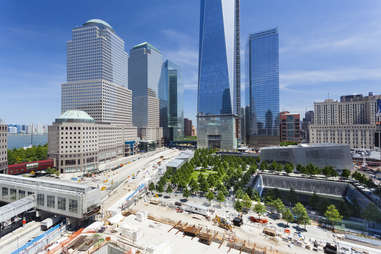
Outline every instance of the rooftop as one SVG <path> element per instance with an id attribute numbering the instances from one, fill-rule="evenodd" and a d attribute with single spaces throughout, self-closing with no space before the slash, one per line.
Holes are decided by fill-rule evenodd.
<path id="1" fill-rule="evenodd" d="M 170 161 L 169 161 L 166 166 L 167 166 L 167 168 L 169 167 L 178 168 L 182 166 L 185 162 L 184 160 L 178 159 L 174 159 Z"/>
<path id="2" fill-rule="evenodd" d="M 70 122 L 68 121 L 75 122 L 95 122 L 95 120 L 85 112 L 84 111 L 76 110 L 68 110 L 59 116 L 56 120 L 56 122 Z"/>
<path id="3" fill-rule="evenodd" d="M 85 24 L 84 22 L 84 25 L 95 24 L 99 24 L 109 28 L 112 29 L 111 25 L 106 22 L 106 21 L 99 19 L 92 19 L 88 20 Z"/>
<path id="4" fill-rule="evenodd" d="M 278 29 L 276 28 L 272 28 L 274 29 L 271 29 L 259 32 L 252 34 L 249 35 L 249 39 L 255 39 L 268 36 L 270 35 L 274 35 L 278 34 Z"/>
<path id="5" fill-rule="evenodd" d="M 300 148 L 316 148 L 333 147 L 339 147 L 348 146 L 349 149 L 349 146 L 345 144 L 335 144 L 327 143 L 323 143 L 321 144 L 300 144 L 296 145 L 280 146 L 272 146 L 260 148 L 262 149 L 260 150 L 283 149 Z"/>
<path id="6" fill-rule="evenodd" d="M 158 52 L 159 53 L 161 52 L 151 44 L 147 42 L 143 42 L 143 43 L 138 44 L 133 47 L 132 49 L 144 48 L 151 49 L 152 49 Z"/>

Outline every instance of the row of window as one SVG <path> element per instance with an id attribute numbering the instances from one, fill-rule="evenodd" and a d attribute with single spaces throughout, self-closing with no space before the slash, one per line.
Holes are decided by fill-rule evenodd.
<path id="1" fill-rule="evenodd" d="M 37 196 L 37 205 L 40 206 L 45 206 L 48 208 L 56 209 L 64 211 L 66 211 L 66 206 L 67 198 L 61 197 L 57 197 L 57 204 L 56 201 L 56 196 L 52 195 L 46 195 L 46 205 L 45 202 L 45 194 L 38 193 Z M 5 187 L 2 187 L 1 196 L 2 194 L 2 199 L 5 200 L 16 201 L 17 199 L 17 190 L 12 188 L 9 189 Z M 69 209 L 68 211 L 72 213 L 78 213 L 78 200 L 68 199 Z M 22 198 L 26 197 L 26 193 L 28 196 L 34 194 L 34 192 L 29 192 L 31 191 L 26 192 L 25 190 L 18 190 L 18 195 L 19 193 L 18 199 L 22 199 Z"/>

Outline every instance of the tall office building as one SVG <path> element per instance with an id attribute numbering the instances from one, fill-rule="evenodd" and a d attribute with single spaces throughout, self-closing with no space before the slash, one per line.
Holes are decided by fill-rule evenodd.
<path id="1" fill-rule="evenodd" d="M 277 28 L 249 35 L 247 51 L 247 57 L 246 61 L 247 73 L 246 96 L 246 103 L 248 107 L 248 113 L 246 117 L 247 123 L 247 137 L 248 143 L 257 146 L 262 146 L 279 144 L 279 38 Z"/>
<path id="2" fill-rule="evenodd" d="M 102 122 L 114 124 L 119 124 L 132 125 L 132 92 L 128 88 L 128 55 L 124 48 L 124 42 L 115 32 L 109 24 L 102 20 L 97 19 L 93 19 L 88 21 L 80 27 L 72 29 L 72 40 L 67 42 L 67 83 L 61 85 L 61 113 L 71 110 L 83 110 L 98 122 Z"/>
<path id="3" fill-rule="evenodd" d="M 163 66 L 162 81 L 159 85 L 160 113 L 160 125 L 163 129 L 164 138 L 166 142 L 181 140 L 184 138 L 184 123 L 183 100 L 184 89 L 181 80 L 180 70 L 178 66 L 170 61 L 166 60 Z"/>
<path id="4" fill-rule="evenodd" d="M 127 87 L 128 77 L 128 55 L 124 48 L 124 41 L 119 37 L 108 23 L 99 19 L 91 19 L 81 26 L 73 29 L 72 32 L 72 40 L 67 42 L 67 81 L 69 82 L 95 80 L 104 80 L 118 85 Z"/>
<path id="5" fill-rule="evenodd" d="M 201 0 L 200 28 L 199 55 L 198 89 L 197 118 L 198 148 L 219 148 L 229 150 L 236 149 L 239 140 L 240 130 L 239 124 L 240 104 L 240 82 L 239 33 L 239 0 Z"/>
<path id="6" fill-rule="evenodd" d="M 135 142 L 137 138 L 137 128 L 132 125 L 132 91 L 128 89 L 128 55 L 124 48 L 124 42 L 115 32 L 109 24 L 102 20 L 93 19 L 72 30 L 72 40 L 67 42 L 67 82 L 61 85 L 61 108 L 62 118 L 53 123 L 48 129 L 48 153 L 51 158 L 55 158 L 62 172 L 73 172 L 83 170 L 96 170 L 98 163 L 109 160 L 129 154 L 130 147 L 127 143 Z M 87 150 L 95 140 L 97 141 L 96 151 Z M 88 122 L 95 126 L 87 126 Z M 82 126 L 84 122 L 86 126 Z"/>
<path id="7" fill-rule="evenodd" d="M 159 86 L 162 81 L 163 83 L 163 58 L 160 51 L 147 42 L 145 42 L 135 46 L 130 50 L 129 67 L 129 87 L 133 92 L 133 103 L 132 107 L 133 113 L 133 122 L 138 128 L 140 138 L 148 140 L 154 140 L 160 143 L 162 136 L 162 128 L 160 128 L 160 115 Z"/>
<path id="8" fill-rule="evenodd" d="M 341 96 L 340 101 L 329 99 L 322 102 L 314 102 L 314 114 L 313 123 L 309 127 L 309 135 L 310 143 L 325 143 L 348 144 L 351 148 L 366 149 L 372 149 L 376 147 L 380 147 L 381 138 L 381 95 L 375 95 L 371 92 L 367 97 L 360 94 L 354 95 Z"/>
<path id="9" fill-rule="evenodd" d="M 0 173 L 6 173 L 8 168 L 7 155 L 7 151 L 8 145 L 7 140 L 8 130 L 8 126 L 2 122 L 1 118 L 0 120 Z"/>

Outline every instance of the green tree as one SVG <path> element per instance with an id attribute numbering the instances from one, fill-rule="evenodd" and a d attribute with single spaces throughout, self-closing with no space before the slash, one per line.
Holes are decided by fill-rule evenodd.
<path id="1" fill-rule="evenodd" d="M 242 203 L 238 200 L 236 200 L 234 204 L 234 206 L 235 210 L 239 212 L 242 211 Z"/>
<path id="2" fill-rule="evenodd" d="M 285 208 L 282 214 L 282 218 L 287 221 L 287 227 L 288 225 L 288 224 L 293 222 L 294 221 L 294 217 L 290 209 L 288 207 L 286 210 Z"/>
<path id="3" fill-rule="evenodd" d="M 167 193 L 172 193 L 173 189 L 172 191 L 172 188 L 171 184 L 169 184 L 166 190 Z"/>
<path id="4" fill-rule="evenodd" d="M 335 205 L 331 204 L 333 205 L 329 205 L 324 215 L 328 220 L 333 225 L 343 220 L 343 216 L 341 216 L 339 212 L 336 208 Z"/>
<path id="5" fill-rule="evenodd" d="M 186 198 L 188 198 L 190 196 L 190 192 L 188 188 L 184 188 L 183 192 L 183 196 Z"/>
<path id="6" fill-rule="evenodd" d="M 223 192 L 221 191 L 219 191 L 217 195 L 217 200 L 220 202 L 224 202 L 225 200 L 225 196 Z"/>
<path id="7" fill-rule="evenodd" d="M 305 173 L 305 167 L 303 165 L 299 164 L 298 164 L 296 168 L 299 173 Z"/>
<path id="8" fill-rule="evenodd" d="M 350 174 L 350 170 L 346 169 L 344 169 L 341 174 L 342 177 L 345 178 L 349 178 Z"/>
<path id="9" fill-rule="evenodd" d="M 161 185 L 160 182 L 156 187 L 157 191 L 161 193 L 162 192 L 164 191 L 164 187 L 162 183 Z"/>
<path id="10" fill-rule="evenodd" d="M 296 222 L 299 224 L 303 224 L 305 225 L 310 224 L 310 219 L 308 215 L 307 211 L 303 205 L 299 202 L 298 202 L 292 210 L 293 210 L 293 214 L 294 214 L 296 218 Z"/>
<path id="11" fill-rule="evenodd" d="M 207 195 L 206 196 L 209 201 L 212 201 L 214 198 L 214 193 L 212 191 L 208 191 Z"/>
<path id="12" fill-rule="evenodd" d="M 243 196 L 243 199 L 242 204 L 243 208 L 247 209 L 248 211 L 251 207 L 252 205 L 252 202 L 248 194 L 246 192 Z"/>
<path id="13" fill-rule="evenodd" d="M 286 165 L 284 167 L 285 172 L 289 174 L 293 172 L 294 168 L 294 166 L 290 163 L 286 163 Z"/>
<path id="14" fill-rule="evenodd" d="M 214 188 L 214 187 L 216 184 L 216 180 L 214 176 L 214 174 L 209 174 L 207 180 L 208 183 L 210 188 Z"/>
<path id="15" fill-rule="evenodd" d="M 282 200 L 278 198 L 279 199 L 274 200 L 273 202 L 273 206 L 276 210 L 279 213 L 283 213 L 284 209 L 285 211 L 285 206 L 282 201 Z"/>
<path id="16" fill-rule="evenodd" d="M 262 203 L 258 202 L 254 207 L 254 209 L 253 209 L 258 215 L 260 217 L 266 212 L 266 208 Z"/>
<path id="17" fill-rule="evenodd" d="M 152 181 L 149 185 L 149 190 L 151 191 L 155 190 L 155 186 L 153 182 Z"/>
<path id="18" fill-rule="evenodd" d="M 245 193 L 240 187 L 235 193 L 236 198 L 241 199 L 243 199 Z"/>

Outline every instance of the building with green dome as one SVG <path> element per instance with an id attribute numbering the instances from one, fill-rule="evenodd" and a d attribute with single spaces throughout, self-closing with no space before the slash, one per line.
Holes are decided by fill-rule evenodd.
<path id="1" fill-rule="evenodd" d="M 56 166 L 61 173 L 84 172 L 89 172 L 98 170 L 99 164 L 108 161 L 134 153 L 134 147 L 130 145 L 131 141 L 129 138 L 134 135 L 128 126 L 124 125 L 118 125 L 106 123 L 97 123 L 90 115 L 83 111 L 77 110 L 69 110 L 62 113 L 48 129 L 48 156 L 55 160 Z M 130 141 L 129 145 L 126 145 L 126 141 Z"/>

